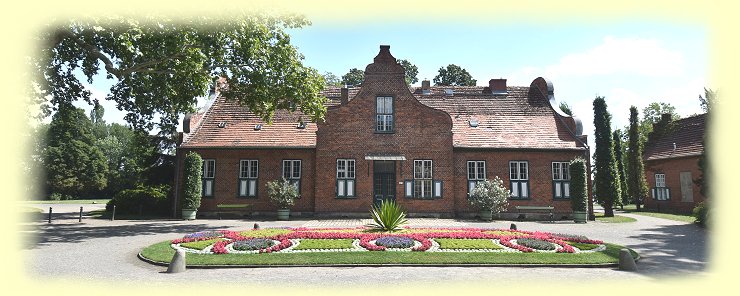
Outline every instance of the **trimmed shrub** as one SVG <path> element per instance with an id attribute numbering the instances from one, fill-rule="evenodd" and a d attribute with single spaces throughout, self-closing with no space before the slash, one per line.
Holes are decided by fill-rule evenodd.
<path id="1" fill-rule="evenodd" d="M 376 239 L 375 244 L 379 246 L 383 246 L 387 248 L 411 248 L 414 244 L 414 240 L 408 237 L 398 236 L 386 236 Z"/>
<path id="2" fill-rule="evenodd" d="M 564 233 L 552 233 L 552 236 L 566 239 L 567 240 L 588 240 L 588 237 L 587 237 L 583 235 L 563 234 Z"/>
<path id="3" fill-rule="evenodd" d="M 571 179 L 570 182 L 570 192 L 571 206 L 573 211 L 579 211 L 583 212 L 587 210 L 587 194 L 586 171 L 585 159 L 578 157 L 571 161 L 569 165 L 569 171 Z"/>
<path id="4" fill-rule="evenodd" d="M 256 250 L 268 248 L 274 245 L 274 241 L 272 239 L 258 238 L 249 239 L 245 240 L 237 241 L 233 243 L 233 248 L 237 250 L 246 251 Z"/>
<path id="5" fill-rule="evenodd" d="M 111 211 L 115 204 L 117 213 L 129 214 L 150 214 L 159 215 L 168 213 L 169 209 L 168 193 L 170 189 L 168 185 L 152 186 L 145 186 L 141 185 L 136 188 L 123 190 L 116 194 L 106 205 L 106 211 Z"/>
<path id="6" fill-rule="evenodd" d="M 182 209 L 197 209 L 200 207 L 202 194 L 202 166 L 203 162 L 200 155 L 191 151 L 186 156 L 184 162 L 184 177 L 185 175 L 182 203 L 183 201 Z"/>
<path id="7" fill-rule="evenodd" d="M 708 225 L 709 213 L 709 208 L 704 202 L 700 202 L 692 211 L 692 215 L 695 219 L 696 223 L 697 223 L 703 227 L 705 227 Z"/>
<path id="8" fill-rule="evenodd" d="M 539 250 L 555 250 L 556 246 L 552 243 L 545 241 L 537 239 L 527 238 L 520 238 L 516 240 L 517 245 L 522 245 L 527 247 Z"/>

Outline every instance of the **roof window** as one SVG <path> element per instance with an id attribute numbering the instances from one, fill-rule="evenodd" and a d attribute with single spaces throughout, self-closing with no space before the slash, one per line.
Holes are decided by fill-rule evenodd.
<path id="1" fill-rule="evenodd" d="M 262 129 L 262 124 L 257 124 L 256 126 L 255 124 L 254 130 L 258 131 Z"/>
<path id="2" fill-rule="evenodd" d="M 297 127 L 299 129 L 305 129 L 306 127 L 306 123 L 301 120 L 301 121 L 298 122 Z"/>
<path id="3" fill-rule="evenodd" d="M 218 125 L 219 128 L 225 128 L 226 124 L 226 123 L 224 120 L 222 123 L 221 121 Z"/>
<path id="4" fill-rule="evenodd" d="M 473 118 L 472 117 L 469 121 L 469 126 L 472 127 L 478 127 L 479 123 L 479 121 L 477 119 Z"/>

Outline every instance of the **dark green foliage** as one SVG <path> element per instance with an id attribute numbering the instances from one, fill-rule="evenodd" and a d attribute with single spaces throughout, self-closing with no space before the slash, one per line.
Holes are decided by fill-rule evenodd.
<path id="1" fill-rule="evenodd" d="M 400 230 L 402 225 L 407 223 L 406 214 L 401 207 L 391 200 L 383 200 L 379 206 L 374 205 L 371 211 L 371 215 L 374 222 L 370 224 L 365 225 L 376 230 L 392 232 L 398 230 Z"/>
<path id="2" fill-rule="evenodd" d="M 576 158 L 569 163 L 569 173 L 571 178 L 570 183 L 570 192 L 571 206 L 573 211 L 586 211 L 588 198 L 587 193 L 586 166 L 585 160 L 581 158 Z"/>
<path id="3" fill-rule="evenodd" d="M 456 65 L 451 64 L 446 67 L 441 67 L 438 71 L 438 75 L 434 77 L 433 82 L 438 86 L 475 86 L 477 82 L 468 72 L 468 71 Z"/>
<path id="4" fill-rule="evenodd" d="M 235 241 L 233 244 L 233 248 L 237 250 L 246 251 L 256 250 L 268 248 L 275 244 L 272 239 L 260 238 L 254 238 L 252 239 L 243 240 L 239 241 Z"/>
<path id="5" fill-rule="evenodd" d="M 537 239 L 527 238 L 519 238 L 515 241 L 518 245 L 522 245 L 527 247 L 539 250 L 555 250 L 556 246 L 552 243 L 545 241 Z"/>
<path id="6" fill-rule="evenodd" d="M 399 59 L 398 62 L 404 69 L 405 71 L 405 81 L 407 85 L 410 85 L 414 83 L 418 82 L 418 77 L 417 79 L 418 71 L 418 67 L 411 63 L 407 60 L 403 59 Z"/>
<path id="7" fill-rule="evenodd" d="M 704 202 L 700 202 L 692 211 L 692 215 L 695 219 L 696 223 L 697 223 L 703 227 L 704 227 L 708 226 L 710 217 L 709 208 L 709 206 Z"/>
<path id="8" fill-rule="evenodd" d="M 566 114 L 572 116 L 572 111 L 569 105 L 565 102 L 560 102 L 559 107 L 561 111 Z"/>
<path id="9" fill-rule="evenodd" d="M 38 34 L 39 52 L 29 55 L 35 81 L 31 83 L 34 102 L 41 104 L 46 113 L 51 109 L 81 99 L 91 104 L 91 93 L 78 77 L 81 72 L 90 84 L 101 74 L 115 80 L 106 99 L 114 101 L 124 111 L 128 112 L 125 118 L 136 130 L 154 128 L 156 115 L 160 115 L 157 127 L 174 135 L 180 114 L 192 112 L 198 97 L 206 96 L 217 77 L 225 77 L 229 88 L 222 90 L 221 95 L 239 102 L 264 119 L 269 120 L 276 109 L 290 108 L 291 103 L 316 119 L 322 118 L 326 110 L 324 104 L 325 98 L 318 96 L 324 83 L 317 71 L 302 64 L 303 57 L 291 43 L 285 29 L 299 28 L 310 24 L 304 17 L 295 15 L 277 17 L 260 14 L 242 14 L 219 18 L 204 14 L 186 21 L 177 21 L 163 15 L 145 14 L 133 19 L 120 16 L 88 18 L 56 22 Z"/>
<path id="10" fill-rule="evenodd" d="M 364 71 L 356 68 L 351 68 L 348 73 L 342 76 L 342 78 L 341 83 L 350 86 L 360 86 L 364 80 Z"/>
<path id="11" fill-rule="evenodd" d="M 49 193 L 56 193 L 77 198 L 84 197 L 91 197 L 95 192 L 104 188 L 107 183 L 106 175 L 107 171 L 106 161 L 104 156 L 96 145 L 92 124 L 83 111 L 69 104 L 62 104 L 54 115 L 48 129 L 46 146 L 43 150 L 43 164 L 46 170 L 46 185 Z"/>
<path id="12" fill-rule="evenodd" d="M 614 202 L 620 200 L 621 194 L 621 190 L 614 151 L 611 128 L 611 116 L 608 112 L 606 103 L 603 97 L 598 97 L 593 101 L 595 134 L 594 133 L 596 147 L 594 154 L 595 165 L 594 188 L 594 192 L 596 199 L 604 208 L 606 217 L 614 217 L 613 208 Z"/>
<path id="13" fill-rule="evenodd" d="M 700 168 L 701 175 L 695 182 L 700 188 L 700 192 L 703 196 L 708 198 L 710 195 L 709 185 L 712 173 L 711 171 L 710 158 L 711 145 L 710 136 L 712 128 L 713 118 L 714 115 L 710 111 L 715 108 L 718 102 L 717 93 L 714 91 L 705 88 L 705 97 L 700 99 L 702 106 L 706 113 L 705 121 L 704 136 L 702 140 L 702 143 L 704 150 L 698 162 L 699 170 Z"/>
<path id="14" fill-rule="evenodd" d="M 557 236 L 555 237 L 563 238 L 566 240 L 588 240 L 588 237 L 587 237 L 583 235 L 565 234 L 561 233 L 552 233 L 552 236 Z"/>
<path id="15" fill-rule="evenodd" d="M 680 119 L 680 115 L 676 113 L 675 109 L 676 108 L 669 103 L 658 102 L 654 102 L 643 108 L 643 117 L 641 121 L 639 126 L 641 141 L 644 143 L 648 142 L 649 137 L 660 136 L 657 134 L 653 136 L 649 135 L 653 132 L 653 125 L 660 122 L 663 114 L 671 114 L 671 120 L 674 121 Z"/>
<path id="16" fill-rule="evenodd" d="M 628 195 L 631 201 L 635 203 L 638 211 L 639 211 L 643 200 L 646 196 L 648 191 L 647 185 L 644 174 L 644 165 L 642 157 L 643 147 L 642 143 L 643 143 L 639 133 L 638 114 L 637 108 L 635 106 L 631 106 L 630 111 L 630 122 L 628 138 L 629 148 L 628 146 L 627 178 L 629 194 Z"/>
<path id="17" fill-rule="evenodd" d="M 617 204 L 623 207 L 624 204 L 628 202 L 625 197 L 628 191 L 625 173 L 625 169 L 623 160 L 622 135 L 620 130 L 616 129 L 613 133 L 614 150 L 615 154 L 615 159 L 617 163 L 617 172 L 619 176 L 620 186 L 621 195 L 619 200 L 615 200 L 615 204 Z"/>
<path id="18" fill-rule="evenodd" d="M 183 202 L 183 209 L 198 209 L 200 206 L 202 194 L 202 166 L 203 162 L 201 156 L 194 152 L 188 152 L 184 161 L 184 175 Z"/>
<path id="19" fill-rule="evenodd" d="M 129 214 L 160 215 L 168 214 L 170 204 L 168 196 L 170 189 L 166 184 L 161 186 L 139 186 L 133 189 L 125 189 L 116 194 L 106 205 L 106 211 L 110 212 L 115 204 L 116 207 L 116 213 Z"/>
<path id="20" fill-rule="evenodd" d="M 333 86 L 337 87 L 338 86 L 342 86 L 342 83 L 339 77 L 338 77 L 334 74 L 330 72 L 326 72 L 322 75 L 324 79 L 324 84 L 327 86 Z"/>

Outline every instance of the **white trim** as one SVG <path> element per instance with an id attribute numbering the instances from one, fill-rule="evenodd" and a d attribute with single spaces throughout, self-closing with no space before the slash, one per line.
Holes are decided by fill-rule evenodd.
<path id="1" fill-rule="evenodd" d="M 372 156 L 366 155 L 364 159 L 367 160 L 376 160 L 395 161 L 404 161 L 407 159 L 403 156 Z"/>

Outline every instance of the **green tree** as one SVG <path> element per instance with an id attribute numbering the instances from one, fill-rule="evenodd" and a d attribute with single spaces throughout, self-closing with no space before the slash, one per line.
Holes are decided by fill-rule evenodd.
<path id="1" fill-rule="evenodd" d="M 640 131 L 641 140 L 644 144 L 647 140 L 649 135 L 653 130 L 653 124 L 658 123 L 661 119 L 663 114 L 670 114 L 673 121 L 680 119 L 680 115 L 675 112 L 675 107 L 668 103 L 658 102 L 654 102 L 643 108 L 643 117 L 639 125 Z"/>
<path id="2" fill-rule="evenodd" d="M 586 173 L 586 163 L 585 159 L 579 157 L 571 161 L 569 167 L 569 171 L 571 179 L 570 193 L 571 197 L 571 206 L 573 211 L 577 211 L 586 212 L 588 200 Z"/>
<path id="3" fill-rule="evenodd" d="M 184 163 L 184 178 L 182 206 L 183 209 L 191 209 L 196 210 L 200 207 L 202 194 L 202 168 L 203 162 L 200 155 L 191 151 L 185 156 Z"/>
<path id="4" fill-rule="evenodd" d="M 617 172 L 619 176 L 620 186 L 620 192 L 622 193 L 619 200 L 615 200 L 615 203 L 619 205 L 622 210 L 624 208 L 624 204 L 629 202 L 625 197 L 628 191 L 625 172 L 625 168 L 623 160 L 623 141 L 621 131 L 617 129 L 613 131 L 613 141 L 614 145 L 615 159 L 617 163 Z"/>
<path id="5" fill-rule="evenodd" d="M 566 114 L 572 116 L 572 111 L 570 107 L 567 103 L 563 101 L 564 102 L 560 102 L 559 107 L 561 111 Z"/>
<path id="6" fill-rule="evenodd" d="M 708 155 L 709 155 L 711 146 L 710 135 L 714 116 L 712 110 L 717 108 L 718 101 L 717 92 L 713 91 L 710 89 L 705 88 L 705 95 L 703 98 L 700 94 L 700 102 L 703 109 L 706 113 L 705 122 L 705 130 L 702 143 L 704 150 L 698 162 L 699 170 L 700 168 L 701 175 L 695 182 L 700 188 L 700 192 L 703 196 L 708 197 L 710 196 L 710 191 L 709 180 L 711 180 L 712 172 Z"/>
<path id="7" fill-rule="evenodd" d="M 332 86 L 337 87 L 342 85 L 342 83 L 339 77 L 330 72 L 326 72 L 322 75 L 324 79 L 324 84 L 327 86 Z"/>
<path id="8" fill-rule="evenodd" d="M 637 210 L 640 212 L 642 201 L 646 196 L 648 191 L 644 173 L 644 166 L 642 156 L 643 147 L 641 138 L 639 133 L 638 112 L 636 106 L 630 106 L 630 113 L 628 139 L 628 148 L 627 177 L 629 196 L 636 205 Z"/>
<path id="9" fill-rule="evenodd" d="M 343 84 L 353 86 L 360 86 L 364 80 L 364 71 L 356 68 L 351 68 L 349 72 L 342 76 L 341 84 Z"/>
<path id="10" fill-rule="evenodd" d="M 446 67 L 441 67 L 438 71 L 438 75 L 433 78 L 433 82 L 438 86 L 475 86 L 477 81 L 464 69 L 454 64 L 451 64 Z"/>
<path id="11" fill-rule="evenodd" d="M 44 165 L 46 169 L 46 180 L 49 193 L 61 194 L 67 198 L 90 197 L 92 193 L 96 192 L 104 188 L 107 182 L 106 178 L 107 168 L 105 157 L 96 145 L 92 124 L 82 109 L 77 108 L 68 103 L 62 103 L 53 117 L 49 125 L 47 145 L 44 151 Z"/>
<path id="12" fill-rule="evenodd" d="M 705 94 L 704 96 L 700 95 L 699 98 L 701 107 L 705 113 L 709 113 L 717 104 L 717 93 L 711 89 L 704 88 Z"/>
<path id="13" fill-rule="evenodd" d="M 605 217 L 614 217 L 613 208 L 615 201 L 620 200 L 621 194 L 621 187 L 618 176 L 611 130 L 611 116 L 608 112 L 606 103 L 603 97 L 596 97 L 593 103 L 595 132 L 594 134 L 596 147 L 594 154 L 595 169 L 594 170 L 594 192 L 596 196 L 596 200 L 604 207 Z"/>
<path id="14" fill-rule="evenodd" d="M 203 15 L 183 22 L 173 20 L 161 15 L 149 15 L 135 20 L 123 17 L 99 17 L 55 23 L 39 34 L 40 51 L 29 60 L 35 74 L 31 89 L 34 103 L 41 104 L 47 115 L 53 109 L 80 99 L 91 102 L 91 93 L 78 78 L 82 74 L 90 84 L 101 74 L 116 81 L 105 99 L 114 101 L 120 108 L 128 113 L 125 118 L 134 129 L 150 129 L 155 126 L 154 119 L 159 117 L 158 128 L 174 134 L 181 114 L 193 111 L 197 98 L 205 96 L 218 79 L 224 79 L 228 87 L 221 88 L 221 95 L 239 102 L 264 119 L 269 120 L 276 109 L 300 108 L 303 112 L 319 120 L 325 113 L 324 98 L 318 94 L 323 87 L 323 80 L 316 70 L 302 65 L 303 57 L 291 43 L 285 28 L 299 28 L 310 24 L 303 16 L 269 16 L 244 14 L 226 19 L 219 19 Z"/>
<path id="15" fill-rule="evenodd" d="M 399 59 L 398 62 L 404 69 L 405 71 L 405 81 L 407 85 L 410 85 L 415 83 L 418 82 L 418 67 L 411 63 L 407 60 L 403 59 Z"/>

